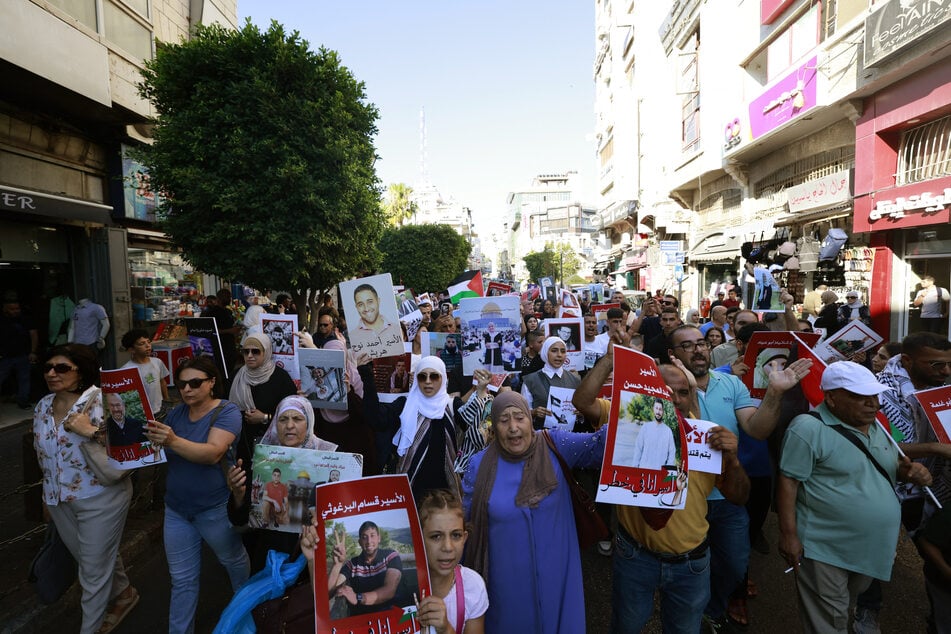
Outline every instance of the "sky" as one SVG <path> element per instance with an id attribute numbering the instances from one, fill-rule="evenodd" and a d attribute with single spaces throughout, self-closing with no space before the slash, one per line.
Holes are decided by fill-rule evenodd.
<path id="1" fill-rule="evenodd" d="M 399 181 L 413 186 L 421 181 L 420 111 L 425 109 L 427 162 L 430 179 L 445 198 L 452 197 L 472 210 L 475 229 L 484 239 L 501 227 L 507 193 L 527 188 L 536 174 L 578 171 L 580 201 L 593 204 L 594 152 L 594 2 L 587 0 L 237 0 L 240 24 L 248 17 L 263 30 L 275 19 L 288 30 L 297 30 L 313 49 L 323 46 L 338 52 L 341 60 L 365 86 L 368 99 L 378 107 L 377 172 L 383 187 Z"/>

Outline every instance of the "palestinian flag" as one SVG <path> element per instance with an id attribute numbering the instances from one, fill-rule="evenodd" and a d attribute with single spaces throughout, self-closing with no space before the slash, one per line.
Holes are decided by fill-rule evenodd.
<path id="1" fill-rule="evenodd" d="M 448 286 L 448 293 L 453 304 L 458 304 L 460 299 L 468 297 L 483 297 L 484 293 L 481 270 L 471 270 L 464 273 L 453 280 Z"/>

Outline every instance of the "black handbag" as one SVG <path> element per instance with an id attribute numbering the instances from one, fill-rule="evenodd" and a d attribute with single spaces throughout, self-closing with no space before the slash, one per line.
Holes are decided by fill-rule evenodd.
<path id="1" fill-rule="evenodd" d="M 264 602 L 253 608 L 251 614 L 259 633 L 266 634 L 276 633 L 297 634 L 312 634 L 315 630 L 314 591 L 310 583 L 306 582 L 288 587 L 282 596 Z"/>
<path id="2" fill-rule="evenodd" d="M 76 579 L 77 575 L 77 564 L 72 555 L 58 534 L 54 522 L 50 521 L 47 526 L 44 542 L 30 564 L 28 580 L 35 585 L 40 603 L 51 604 L 55 602 L 69 589 Z"/>

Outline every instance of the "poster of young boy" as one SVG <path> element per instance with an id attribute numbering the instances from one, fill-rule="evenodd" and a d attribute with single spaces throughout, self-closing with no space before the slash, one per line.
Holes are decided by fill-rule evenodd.
<path id="1" fill-rule="evenodd" d="M 670 399 L 670 393 L 653 359 L 632 349 L 614 346 L 614 376 L 609 425 L 597 497 L 598 502 L 666 509 L 683 509 L 686 500 L 688 456 L 684 419 L 674 407 Z"/>
<path id="2" fill-rule="evenodd" d="M 406 396 L 413 382 L 413 378 L 411 374 L 411 365 L 412 357 L 410 353 L 402 353 L 397 355 L 373 359 L 372 363 L 374 379 L 374 383 L 380 402 L 392 402 L 401 396 Z"/>
<path id="3" fill-rule="evenodd" d="M 348 482 L 329 483 L 316 488 L 317 533 L 319 537 L 315 552 L 315 577 L 316 631 L 321 632 L 348 632 L 363 634 L 393 632 L 421 632 L 415 620 L 416 602 L 431 592 L 426 556 L 419 521 L 407 476 L 402 474 L 370 477 Z"/>
<path id="4" fill-rule="evenodd" d="M 298 353 L 299 371 L 301 378 L 300 389 L 315 408 L 346 410 L 348 406 L 347 399 L 347 387 L 344 379 L 345 351 L 341 350 L 306 348 L 299 348 Z"/>
<path id="5" fill-rule="evenodd" d="M 768 383 L 768 377 L 770 372 L 783 369 L 791 362 L 790 351 L 794 346 L 802 342 L 811 347 L 815 345 L 820 337 L 814 333 L 779 331 L 756 331 L 747 344 L 743 360 L 749 370 L 740 378 L 750 391 L 752 398 L 760 399 L 764 397 Z"/>
<path id="6" fill-rule="evenodd" d="M 510 296 L 479 298 L 463 298 L 460 302 L 457 312 L 460 318 L 462 340 L 463 374 L 471 377 L 476 369 L 485 369 L 495 374 L 517 371 L 517 361 L 521 356 L 520 317 L 520 297 Z"/>
<path id="7" fill-rule="evenodd" d="M 391 274 L 388 273 L 339 283 L 339 293 L 344 312 L 347 316 L 350 347 L 355 355 L 365 351 L 372 358 L 377 358 L 402 354 L 404 341 L 399 323 L 399 314 L 394 294 Z"/>
<path id="8" fill-rule="evenodd" d="M 272 348 L 272 360 L 276 366 L 285 369 L 299 389 L 301 386 L 301 375 L 298 354 L 298 343 L 294 334 L 298 329 L 298 316 L 293 314 L 265 314 L 261 315 L 261 325 L 263 333 L 270 339 Z"/>
<path id="9" fill-rule="evenodd" d="M 222 347 L 216 322 L 212 317 L 183 318 L 187 334 L 187 338 L 192 348 L 192 357 L 206 356 L 212 358 L 224 378 L 230 378 Z"/>
<path id="10" fill-rule="evenodd" d="M 557 319 L 546 319 L 543 323 L 543 329 L 546 337 L 557 336 L 565 342 L 567 353 L 566 359 L 563 367 L 568 370 L 581 371 L 585 368 L 583 326 L 582 318 L 559 318 Z"/>
<path id="11" fill-rule="evenodd" d="M 106 439 L 107 452 L 111 465 L 119 469 L 133 469 L 166 462 L 164 449 L 153 449 L 152 444 L 145 435 L 144 426 L 151 416 L 152 408 L 137 368 L 126 368 L 114 370 L 102 370 L 100 376 L 105 423 L 107 428 Z"/>
<path id="12" fill-rule="evenodd" d="M 312 524 L 315 501 L 315 486 L 329 482 L 354 480 L 362 477 L 363 457 L 358 454 L 259 444 L 255 447 L 252 466 L 249 526 L 253 528 L 263 528 L 284 532 L 299 533 L 302 526 Z"/>
<path id="13" fill-rule="evenodd" d="M 916 392 L 914 396 L 922 406 L 933 431 L 937 442 L 947 445 L 951 444 L 951 386 L 944 386 Z M 920 441 L 927 442 L 923 437 Z"/>

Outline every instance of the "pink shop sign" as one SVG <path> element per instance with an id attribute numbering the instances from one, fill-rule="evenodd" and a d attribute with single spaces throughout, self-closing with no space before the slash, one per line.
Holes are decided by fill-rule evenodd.
<path id="1" fill-rule="evenodd" d="M 814 107 L 817 100 L 817 57 L 813 57 L 802 65 L 793 70 L 777 82 L 749 105 L 750 129 L 752 138 L 755 139 L 775 129 Z"/>

